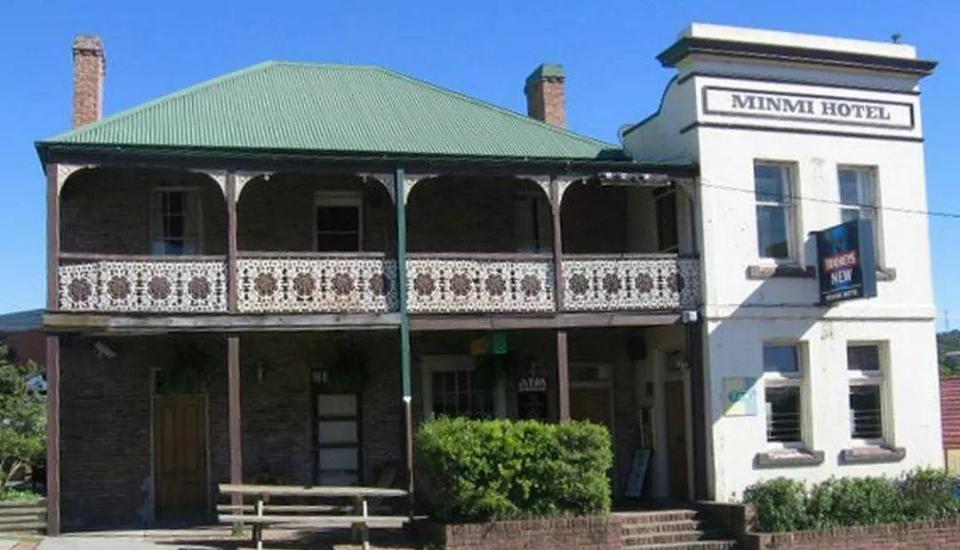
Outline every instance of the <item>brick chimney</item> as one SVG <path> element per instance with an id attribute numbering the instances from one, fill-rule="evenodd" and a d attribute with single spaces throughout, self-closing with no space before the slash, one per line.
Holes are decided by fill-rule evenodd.
<path id="1" fill-rule="evenodd" d="M 73 46 L 74 72 L 73 127 L 79 127 L 101 119 L 103 110 L 103 87 L 105 72 L 105 56 L 101 37 L 93 35 L 79 35 L 74 39 Z"/>
<path id="2" fill-rule="evenodd" d="M 538 67 L 527 77 L 524 90 L 527 98 L 528 115 L 555 126 L 566 128 L 566 111 L 564 87 L 565 76 L 562 64 L 544 63 Z"/>

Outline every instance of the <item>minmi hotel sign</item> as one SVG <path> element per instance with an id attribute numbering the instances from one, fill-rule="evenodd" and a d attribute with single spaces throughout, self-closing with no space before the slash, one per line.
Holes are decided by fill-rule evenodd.
<path id="1" fill-rule="evenodd" d="M 715 115 L 830 124 L 905 130 L 912 130 L 914 126 L 913 104 L 907 103 L 818 95 L 716 87 L 703 87 L 703 112 L 708 115 Z"/>

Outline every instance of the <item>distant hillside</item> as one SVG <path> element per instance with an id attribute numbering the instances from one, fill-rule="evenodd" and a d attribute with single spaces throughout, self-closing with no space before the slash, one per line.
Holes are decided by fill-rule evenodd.
<path id="1" fill-rule="evenodd" d="M 960 374 L 960 330 L 951 330 L 953 331 L 938 333 L 937 336 L 938 358 L 941 366 L 941 371 L 945 374 Z M 953 355 L 951 352 L 957 352 Z"/>

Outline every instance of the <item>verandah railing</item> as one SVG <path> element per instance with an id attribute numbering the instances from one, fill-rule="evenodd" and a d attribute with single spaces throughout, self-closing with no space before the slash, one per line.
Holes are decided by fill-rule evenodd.
<path id="1" fill-rule="evenodd" d="M 237 260 L 236 313 L 389 313 L 398 309 L 396 261 L 379 253 L 241 252 Z M 59 270 L 59 304 L 62 311 L 164 313 L 225 313 L 229 311 L 228 264 L 224 256 L 134 256 L 62 254 Z M 407 257 L 408 306 L 411 313 L 548 313 L 557 311 L 553 256 L 546 254 L 413 253 Z M 699 260 L 675 255 L 628 254 L 624 255 L 564 255 L 562 266 L 564 293 L 560 311 L 666 311 L 697 308 L 700 300 Z"/>

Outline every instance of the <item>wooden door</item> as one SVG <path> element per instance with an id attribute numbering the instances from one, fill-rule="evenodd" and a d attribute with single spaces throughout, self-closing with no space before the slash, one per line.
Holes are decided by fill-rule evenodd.
<path id="1" fill-rule="evenodd" d="M 320 485 L 329 486 L 342 486 L 359 485 L 361 481 L 360 415 L 358 394 L 318 394 L 316 403 L 317 423 L 317 444 L 318 480 Z"/>
<path id="2" fill-rule="evenodd" d="M 684 385 L 681 381 L 665 382 L 666 427 L 667 431 L 667 446 L 670 486 L 670 497 L 684 501 L 689 498 L 687 449 L 686 408 Z"/>
<path id="3" fill-rule="evenodd" d="M 571 419 L 589 421 L 606 426 L 613 434 L 613 427 L 611 413 L 610 388 L 571 388 L 570 395 Z"/>
<path id="4" fill-rule="evenodd" d="M 206 395 L 162 395 L 154 398 L 154 433 L 156 512 L 158 518 L 196 518 L 205 516 L 208 510 L 208 493 L 206 446 Z"/>

